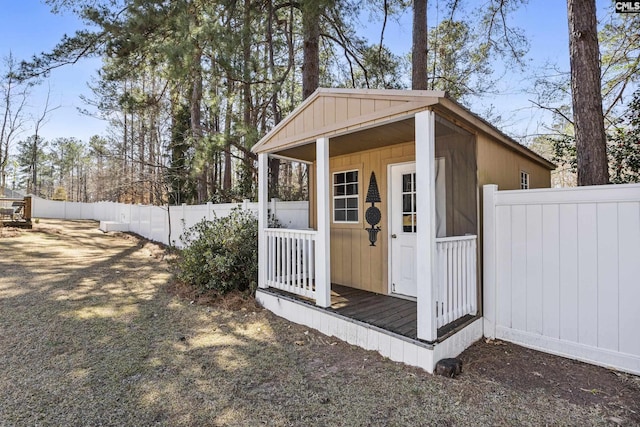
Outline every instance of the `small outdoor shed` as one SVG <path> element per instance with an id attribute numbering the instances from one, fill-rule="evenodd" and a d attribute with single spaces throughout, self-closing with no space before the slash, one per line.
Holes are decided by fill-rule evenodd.
<path id="1" fill-rule="evenodd" d="M 259 289 L 256 297 L 265 307 L 286 318 L 431 372 L 439 358 L 455 356 L 482 336 L 480 267 L 481 247 L 478 241 L 481 228 L 479 189 L 485 184 L 497 184 L 502 189 L 549 187 L 553 164 L 521 145 L 439 91 L 319 89 L 252 148 L 259 158 Z M 268 158 L 272 156 L 310 164 L 309 230 L 268 229 Z"/>

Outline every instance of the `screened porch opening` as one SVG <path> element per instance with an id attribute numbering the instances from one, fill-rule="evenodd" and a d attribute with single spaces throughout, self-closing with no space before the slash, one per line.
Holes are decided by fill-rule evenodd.
<path id="1" fill-rule="evenodd" d="M 437 271 L 436 310 L 437 327 L 440 328 L 465 316 L 477 314 L 479 287 L 477 276 L 477 235 L 478 225 L 477 202 L 477 169 L 475 136 L 444 118 L 436 115 L 435 157 L 440 160 L 435 165 L 445 165 L 436 168 L 436 267 Z"/>

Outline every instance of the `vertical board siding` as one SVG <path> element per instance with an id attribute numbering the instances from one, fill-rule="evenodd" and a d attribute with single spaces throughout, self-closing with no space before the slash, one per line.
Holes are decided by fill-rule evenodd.
<path id="1" fill-rule="evenodd" d="M 640 374 L 640 210 L 640 184 L 627 184 L 569 189 L 556 189 L 495 192 L 495 247 L 489 248 L 495 255 L 495 283 L 484 283 L 495 290 L 495 312 L 490 313 L 496 322 L 496 336 L 552 352 Z"/>
<path id="2" fill-rule="evenodd" d="M 324 98 L 320 98 L 317 102 L 313 103 L 313 129 L 319 129 L 325 126 L 324 103 Z"/>
<path id="3" fill-rule="evenodd" d="M 560 230 L 563 232 L 559 239 L 560 295 L 560 339 L 574 342 L 578 342 L 578 230 L 576 221 L 577 215 L 577 205 L 573 204 L 571 205 L 560 205 Z"/>
<path id="4" fill-rule="evenodd" d="M 640 297 L 640 244 L 640 202 L 635 203 L 619 203 L 618 208 L 619 256 L 618 260 L 619 270 L 619 351 L 629 354 L 640 355 L 640 311 L 639 307 Z"/>
<path id="5" fill-rule="evenodd" d="M 597 207 L 595 203 L 578 204 L 578 284 L 578 342 L 590 346 L 597 346 L 598 305 L 597 300 L 598 247 L 597 242 Z"/>
<path id="6" fill-rule="evenodd" d="M 299 135 L 303 133 L 305 129 L 305 118 L 304 113 L 303 115 L 299 115 L 295 117 L 293 121 L 294 135 Z"/>
<path id="7" fill-rule="evenodd" d="M 520 171 L 527 171 L 530 175 L 530 188 L 547 188 L 551 186 L 550 172 L 547 168 L 519 154 L 489 137 L 480 133 L 477 137 L 477 160 L 478 182 L 480 186 L 487 184 L 494 184 L 498 185 L 500 189 L 509 190 L 520 189 Z"/>
<path id="8" fill-rule="evenodd" d="M 538 334 L 542 334 L 542 306 L 542 274 L 544 270 L 542 262 L 542 236 L 543 238 L 542 207 L 539 205 L 526 206 L 526 286 L 527 291 L 526 300 L 526 315 L 527 331 L 533 333 Z"/>
<path id="9" fill-rule="evenodd" d="M 361 99 L 361 114 L 363 115 L 367 115 L 372 113 L 375 112 L 375 104 L 373 100 L 371 99 Z"/>
<path id="10" fill-rule="evenodd" d="M 324 97 L 324 126 L 328 126 L 335 123 L 337 121 L 336 118 L 337 117 L 336 112 L 335 97 Z"/>
<path id="11" fill-rule="evenodd" d="M 511 226 L 511 209 L 507 206 L 498 206 L 496 209 L 496 224 L 501 224 L 504 226 L 496 228 L 496 258 L 500 260 L 500 268 L 496 272 L 496 290 L 497 306 L 501 308 L 497 310 L 496 319 L 497 324 L 512 328 L 512 318 L 511 314 L 513 305 L 511 299 L 511 294 L 512 272 L 511 268 L 512 262 L 512 248 L 510 243 L 512 239 Z"/>
<path id="12" fill-rule="evenodd" d="M 315 111 L 314 105 L 313 105 L 309 108 L 303 110 L 301 115 L 303 118 L 302 122 L 303 124 L 303 129 L 300 130 L 301 134 L 303 132 L 309 127 L 313 128 L 314 124 L 315 125 L 314 121 Z"/>
<path id="13" fill-rule="evenodd" d="M 330 157 L 330 173 L 355 169 L 359 171 L 360 199 L 359 224 L 349 224 L 331 223 L 331 280 L 335 283 L 383 294 L 388 293 L 388 235 L 387 224 L 388 214 L 386 197 L 382 197 L 382 201 L 376 204 L 382 214 L 382 222 L 378 225 L 382 228 L 375 246 L 370 246 L 365 228 L 369 226 L 364 219 L 365 212 L 370 205 L 365 202 L 371 172 L 375 173 L 380 194 L 387 195 L 387 168 L 388 164 L 415 160 L 415 143 L 410 142 L 387 147 L 383 147 L 345 155 Z M 334 202 L 331 197 L 330 206 Z M 373 108 L 371 103 L 368 108 Z"/>
<path id="14" fill-rule="evenodd" d="M 561 298 L 560 293 L 560 224 L 559 207 L 556 205 L 544 205 L 542 208 L 542 246 L 541 250 L 542 262 L 542 292 L 540 304 L 542 315 L 542 334 L 556 339 L 560 339 L 560 302 Z"/>
<path id="15" fill-rule="evenodd" d="M 360 116 L 362 114 L 361 107 L 361 100 L 358 98 L 348 98 L 347 111 L 347 119 L 351 119 L 351 118 Z"/>
<path id="16" fill-rule="evenodd" d="M 512 254 L 511 263 L 511 274 L 512 290 L 511 294 L 512 314 L 512 319 L 511 323 L 513 328 L 524 331 L 527 329 L 526 320 L 527 313 L 526 311 L 527 283 L 526 268 L 527 264 L 526 251 L 527 232 L 526 225 L 526 207 L 521 205 L 511 207 L 512 215 L 511 231 L 512 241 L 511 250 Z"/>
<path id="17" fill-rule="evenodd" d="M 598 273 L 597 280 L 597 310 L 600 315 L 598 321 L 597 337 L 598 347 L 615 351 L 618 350 L 618 316 L 612 313 L 618 313 L 618 295 L 619 291 L 618 268 L 618 220 L 617 203 L 602 203 L 597 205 L 597 248 L 598 260 L 597 269 Z"/>
<path id="18" fill-rule="evenodd" d="M 335 106 L 335 112 L 336 122 L 343 120 L 344 120 L 345 117 L 348 117 L 348 102 L 346 98 L 339 97 L 335 97 L 337 98 L 334 98 Z"/>

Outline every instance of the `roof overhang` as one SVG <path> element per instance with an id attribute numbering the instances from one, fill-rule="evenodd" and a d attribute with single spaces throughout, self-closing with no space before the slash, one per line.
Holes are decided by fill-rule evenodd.
<path id="1" fill-rule="evenodd" d="M 446 96 L 443 91 L 385 90 L 355 89 L 335 89 L 319 88 L 252 148 L 252 152 L 275 154 L 291 158 L 312 162 L 315 158 L 315 140 L 324 137 L 331 138 L 330 156 L 338 155 L 406 142 L 415 140 L 414 119 L 416 113 L 425 110 L 433 110 L 452 123 L 471 133 L 483 132 L 512 149 L 530 158 L 551 170 L 555 169 L 555 165 L 503 133 L 489 123 Z M 436 132 L 447 132 L 444 127 L 436 125 Z"/>
<path id="2" fill-rule="evenodd" d="M 438 91 L 375 90 L 347 89 L 333 89 L 319 88 L 252 148 L 255 153 L 265 152 L 272 153 L 315 142 L 316 138 L 327 137 L 334 138 L 352 132 L 378 126 L 383 123 L 397 122 L 414 116 L 416 112 L 422 111 L 437 103 L 439 98 L 444 96 L 444 92 Z"/>
<path id="3" fill-rule="evenodd" d="M 472 112 L 460 104 L 446 97 L 441 99 L 437 106 L 434 106 L 434 110 L 448 119 L 469 129 L 475 129 L 488 135 L 502 143 L 511 149 L 528 157 L 550 170 L 554 170 L 556 165 L 517 141 L 505 134 L 487 121 Z M 463 123 L 457 123 L 460 119 Z"/>

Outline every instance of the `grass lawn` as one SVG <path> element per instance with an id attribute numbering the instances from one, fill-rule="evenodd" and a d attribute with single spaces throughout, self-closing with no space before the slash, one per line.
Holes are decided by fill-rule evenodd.
<path id="1" fill-rule="evenodd" d="M 288 322 L 236 296 L 206 305 L 178 296 L 162 248 L 128 235 L 100 233 L 94 221 L 44 221 L 29 231 L 0 231 L 0 426 L 148 426 L 152 425 L 183 426 L 364 426 L 477 425 L 589 425 L 640 424 L 640 382 L 638 378 L 507 345 L 480 343 L 464 355 L 464 373 L 455 380 L 434 376 Z"/>

